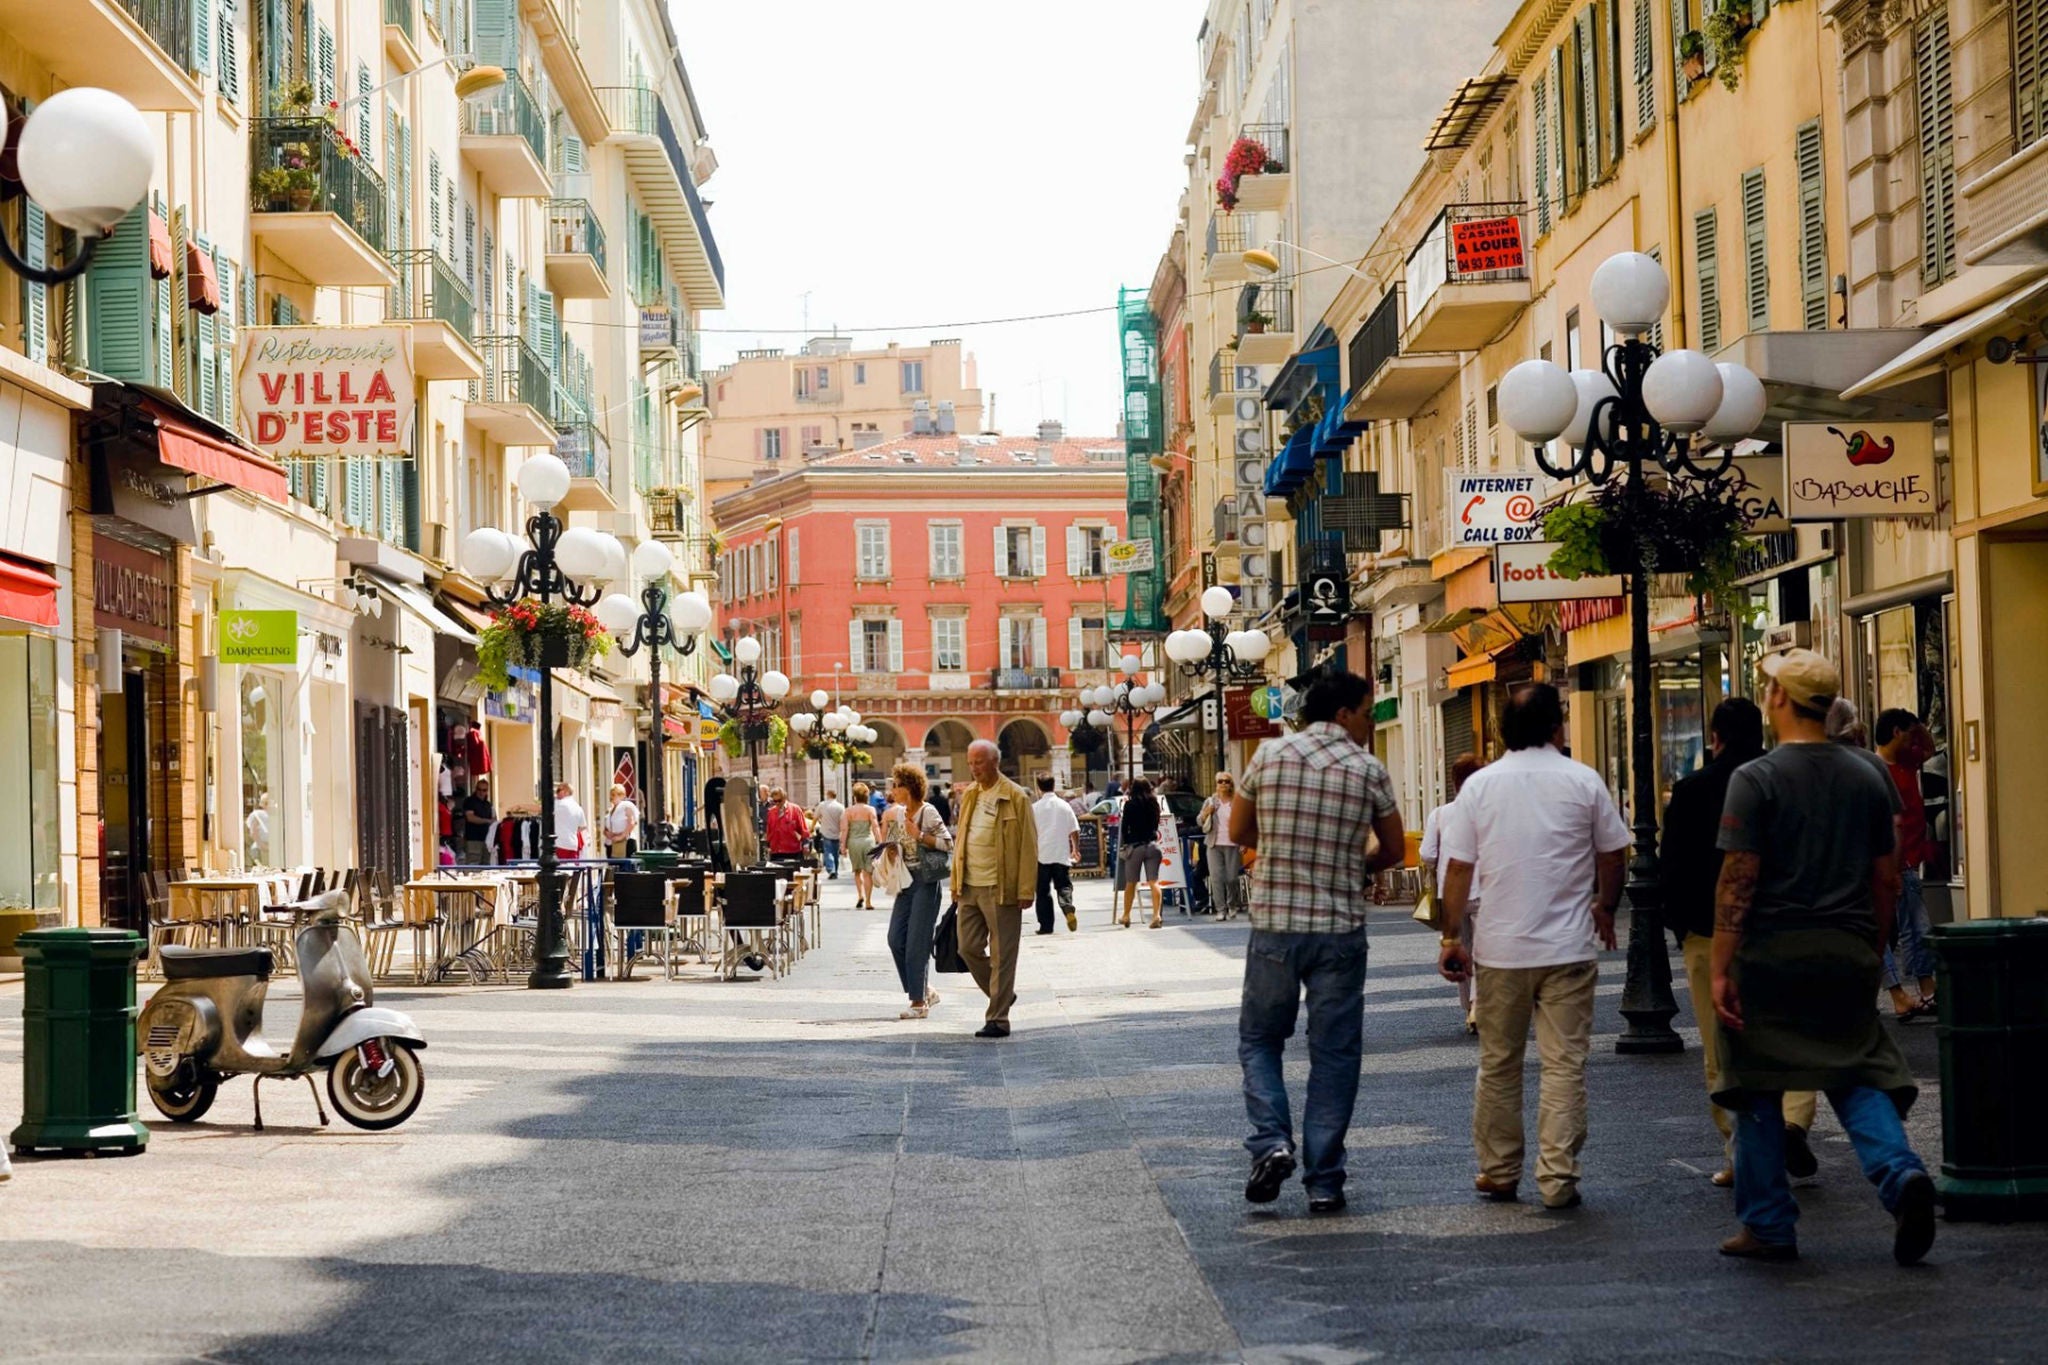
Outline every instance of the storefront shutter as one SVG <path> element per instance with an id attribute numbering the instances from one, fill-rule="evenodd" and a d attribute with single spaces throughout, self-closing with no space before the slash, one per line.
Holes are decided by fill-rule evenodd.
<path id="1" fill-rule="evenodd" d="M 889 670 L 893 673 L 902 673 L 904 666 L 902 624 L 901 620 L 892 618 L 887 623 L 887 641 Z"/>
<path id="2" fill-rule="evenodd" d="M 1795 133 L 1795 160 L 1798 178 L 1798 197 L 1800 228 L 1800 271 L 1803 327 L 1814 331 L 1828 327 L 1828 271 L 1825 232 L 1822 134 L 1818 119 L 1800 126 Z"/>
<path id="3" fill-rule="evenodd" d="M 1763 169 L 1757 168 L 1743 173 L 1741 186 L 1744 244 L 1745 327 L 1751 332 L 1767 330 L 1769 326 L 1768 244 L 1765 237 L 1766 199 Z"/>
<path id="4" fill-rule="evenodd" d="M 1698 304 L 1698 347 L 1709 354 L 1718 349 L 1721 343 L 1721 319 L 1718 272 L 1718 235 L 1716 210 L 1708 209 L 1696 213 L 1694 223 L 1694 266 Z"/>
<path id="5" fill-rule="evenodd" d="M 1938 6 L 1918 21 L 1915 37 L 1919 132 L 1921 151 L 1922 248 L 1921 272 L 1923 284 L 1934 286 L 1956 274 L 1956 184 L 1952 87 L 1952 57 L 1946 6 Z"/>
<path id="6" fill-rule="evenodd" d="M 1639 133 L 1653 127 L 1656 117 L 1656 95 L 1654 83 L 1654 37 L 1652 27 L 1652 0 L 1635 0 L 1634 73 L 1636 101 L 1636 126 Z"/>
<path id="7" fill-rule="evenodd" d="M 1474 693 L 1469 690 L 1445 701 L 1441 706 L 1443 741 L 1443 790 L 1448 793 L 1451 789 L 1450 766 L 1458 758 L 1468 753 L 1476 752 L 1476 735 L 1473 716 Z"/>

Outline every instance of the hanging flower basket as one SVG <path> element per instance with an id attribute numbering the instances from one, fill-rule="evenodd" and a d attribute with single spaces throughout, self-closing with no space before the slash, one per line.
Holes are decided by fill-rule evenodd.
<path id="1" fill-rule="evenodd" d="M 1552 570 L 1568 578 L 1632 573 L 1639 557 L 1646 572 L 1687 575 L 1687 589 L 1699 597 L 1724 597 L 1733 587 L 1747 526 L 1740 507 L 1718 482 L 1667 481 L 1633 492 L 1623 483 L 1606 484 L 1587 499 L 1553 508 L 1544 519 L 1544 537 L 1559 544 L 1548 564 Z"/>
<path id="2" fill-rule="evenodd" d="M 735 720 L 726 720 L 719 728 L 717 734 L 719 744 L 729 758 L 743 757 L 748 741 L 764 745 L 769 753 L 781 753 L 785 749 L 789 732 L 787 724 L 780 716 L 771 716 L 765 721 L 746 726 Z"/>
<path id="3" fill-rule="evenodd" d="M 527 596 L 493 612 L 491 623 L 478 636 L 478 677 L 487 689 L 500 692 L 511 685 L 510 670 L 514 665 L 530 669 L 583 668 L 609 651 L 613 640 L 591 612 L 579 606 L 543 603 Z"/>

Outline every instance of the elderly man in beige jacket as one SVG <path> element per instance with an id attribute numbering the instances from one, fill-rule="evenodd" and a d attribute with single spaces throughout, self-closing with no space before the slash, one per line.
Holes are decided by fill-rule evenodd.
<path id="1" fill-rule="evenodd" d="M 984 739 L 971 744 L 968 754 L 971 782 L 957 811 L 951 889 L 958 906 L 958 936 L 961 955 L 976 983 L 990 998 L 984 1025 L 974 1036 L 993 1040 L 1010 1036 L 1009 1011 L 1015 997 L 1014 985 L 1023 911 L 1035 898 L 1037 867 L 1035 819 L 1027 791 L 1000 773 L 998 745 Z"/>

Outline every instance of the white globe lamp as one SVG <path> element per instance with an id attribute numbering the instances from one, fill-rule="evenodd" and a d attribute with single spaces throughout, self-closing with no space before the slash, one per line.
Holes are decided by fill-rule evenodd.
<path id="1" fill-rule="evenodd" d="M 771 700 L 778 701 L 787 696 L 791 687 L 791 680 L 784 674 L 775 670 L 770 670 L 761 677 L 761 686 L 763 691 Z"/>
<path id="2" fill-rule="evenodd" d="M 1668 431 L 1679 435 L 1697 432 L 1715 415 L 1724 395 L 1720 370 L 1708 356 L 1696 350 L 1683 349 L 1666 352 L 1649 366 L 1642 383 L 1642 399 L 1651 416 Z"/>
<path id="3" fill-rule="evenodd" d="M 464 539 L 462 553 L 463 568 L 471 577 L 482 583 L 492 583 L 506 577 L 516 565 L 519 547 L 508 534 L 495 528 L 485 527 L 471 531 Z"/>
<path id="4" fill-rule="evenodd" d="M 1080 712 L 1071 709 L 1060 712 L 1059 721 L 1062 727 L 1070 731 L 1076 729 L 1083 718 Z"/>
<path id="5" fill-rule="evenodd" d="M 632 554 L 632 566 L 636 576 L 642 579 L 654 579 L 666 576 L 673 564 L 673 553 L 659 541 L 650 539 L 639 544 Z"/>
<path id="6" fill-rule="evenodd" d="M 1236 599 L 1227 587 L 1217 585 L 1205 589 L 1201 595 L 1200 605 L 1205 615 L 1213 619 L 1225 617 L 1235 609 Z"/>
<path id="7" fill-rule="evenodd" d="M 543 509 L 552 508 L 566 496 L 570 485 L 570 474 L 565 464 L 551 453 L 544 453 L 528 459 L 518 471 L 517 482 L 521 496 L 530 505 Z"/>
<path id="8" fill-rule="evenodd" d="M 1595 312 L 1622 336 L 1637 336 L 1651 329 L 1662 317 L 1670 296 L 1670 281 L 1661 264 L 1644 252 L 1622 252 L 1605 260 L 1594 272 L 1588 288 Z"/>
<path id="9" fill-rule="evenodd" d="M 126 99 L 102 88 L 78 87 L 54 94 L 35 109 L 24 126 L 17 147 L 17 167 L 26 194 L 52 220 L 75 233 L 105 236 L 147 195 L 156 165 L 155 144 L 145 119 Z"/>
<path id="10" fill-rule="evenodd" d="M 758 638 L 751 636 L 744 636 L 734 643 L 733 650 L 736 662 L 742 666 L 750 667 L 758 664 L 762 656 L 763 648 Z"/>
<path id="11" fill-rule="evenodd" d="M 820 688 L 809 695 L 809 703 L 817 711 L 822 713 L 830 700 L 829 694 Z"/>
<path id="12" fill-rule="evenodd" d="M 572 527 L 562 533 L 555 546 L 556 561 L 563 573 L 573 580 L 591 579 L 599 576 L 607 566 L 608 552 L 604 538 L 600 533 L 586 527 Z"/>
<path id="13" fill-rule="evenodd" d="M 618 593 L 611 593 L 602 598 L 595 607 L 595 615 L 606 630 L 616 637 L 629 637 L 640 617 L 640 607 L 630 598 Z"/>
<path id="14" fill-rule="evenodd" d="M 713 609 L 706 594 L 698 590 L 688 590 L 673 598 L 671 613 L 672 620 L 677 629 L 686 633 L 697 633 L 709 627 L 713 618 Z"/>
<path id="15" fill-rule="evenodd" d="M 729 674 L 719 673 L 711 678 L 708 685 L 709 691 L 714 701 L 720 704 L 729 704 L 737 695 L 739 688 L 738 680 Z"/>
<path id="16" fill-rule="evenodd" d="M 1564 431 L 1578 410 L 1579 392 L 1567 371 L 1548 360 L 1528 360 L 1511 368 L 1498 387 L 1499 417 L 1524 440 L 1536 445 L 1548 442 Z"/>
<path id="17" fill-rule="evenodd" d="M 1098 709 L 1090 711 L 1087 718 L 1090 725 L 1095 728 L 1102 729 L 1108 729 L 1111 719 L 1107 712 Z"/>
<path id="18" fill-rule="evenodd" d="M 1243 635 L 1243 646 L 1236 651 L 1239 658 L 1247 662 L 1260 662 L 1270 653 L 1273 643 L 1271 638 L 1262 631 L 1245 631 Z"/>
<path id="19" fill-rule="evenodd" d="M 1142 660 L 1138 654 L 1125 654 L 1119 660 L 1118 669 L 1127 678 L 1136 674 L 1142 667 Z"/>
<path id="20" fill-rule="evenodd" d="M 625 581 L 628 576 L 628 555 L 622 541 L 615 535 L 600 532 L 599 536 L 603 546 L 605 557 L 604 565 L 594 577 L 603 582 L 616 583 Z"/>
<path id="21" fill-rule="evenodd" d="M 790 718 L 788 724 L 793 731 L 801 735 L 809 734 L 817 722 L 817 717 L 809 713 L 798 713 Z"/>
<path id="22" fill-rule="evenodd" d="M 1753 372 L 1738 364 L 1722 362 L 1716 366 L 1722 380 L 1722 400 L 1713 415 L 1702 428 L 1702 434 L 1714 440 L 1726 443 L 1740 440 L 1751 435 L 1762 421 L 1767 405 L 1767 398 L 1762 382 Z"/>
<path id="23" fill-rule="evenodd" d="M 1580 448 L 1588 445 L 1595 405 L 1603 398 L 1617 396 L 1617 389 L 1605 374 L 1597 370 L 1580 369 L 1568 372 L 1577 393 L 1577 407 L 1571 420 L 1560 434 L 1562 440 L 1569 446 Z M 1612 422 L 1610 414 L 1607 430 L 1611 430 Z"/>

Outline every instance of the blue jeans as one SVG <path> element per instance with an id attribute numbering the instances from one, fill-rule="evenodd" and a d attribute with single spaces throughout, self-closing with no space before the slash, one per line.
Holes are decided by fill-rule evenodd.
<path id="1" fill-rule="evenodd" d="M 1354 1111 L 1362 1058 L 1363 992 L 1368 952 L 1364 928 L 1346 933 L 1289 933 L 1254 930 L 1249 941 L 1241 1007 L 1239 1050 L 1247 1112 L 1253 1130 L 1245 1145 L 1255 1160 L 1280 1147 L 1293 1147 L 1290 1105 L 1283 1074 L 1284 1044 L 1293 1033 L 1304 988 L 1307 998 L 1310 1069 L 1302 1127 L 1301 1155 L 1304 1184 L 1312 1195 L 1340 1193 L 1345 1180 L 1345 1137 Z"/>
<path id="2" fill-rule="evenodd" d="M 915 882 L 897 895 L 892 910 L 887 939 L 903 988 L 913 1005 L 924 1001 L 931 962 L 934 931 L 940 908 L 940 882 Z"/>
<path id="3" fill-rule="evenodd" d="M 1735 1152 L 1735 1189 L 1738 1217 L 1761 1241 L 1777 1244 L 1795 1243 L 1798 1212 L 1784 1167 L 1784 1127 L 1781 1092 L 1756 1093 L 1749 1109 L 1736 1111 Z M 1902 1187 L 1909 1176 L 1926 1173 L 1924 1164 L 1908 1145 L 1901 1118 L 1891 1098 L 1881 1090 L 1862 1086 L 1827 1090 L 1828 1100 L 1845 1128 L 1867 1179 L 1877 1187 L 1886 1210 L 1895 1212 Z"/>
<path id="4" fill-rule="evenodd" d="M 1936 962 L 1929 941 L 1931 927 L 1925 903 L 1922 874 L 1915 869 L 1902 872 L 1902 886 L 1897 906 L 1895 936 L 1899 949 L 1898 959 L 1888 943 L 1884 950 L 1884 984 L 1888 990 L 1902 985 L 1898 962 L 1903 959 L 1907 976 L 1916 980 L 1933 980 L 1936 974 Z"/>
<path id="5" fill-rule="evenodd" d="M 836 878 L 839 871 L 841 848 L 840 839 L 821 837 L 821 842 L 824 865 L 828 875 Z"/>

